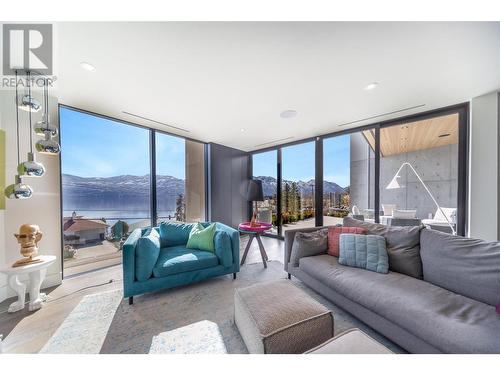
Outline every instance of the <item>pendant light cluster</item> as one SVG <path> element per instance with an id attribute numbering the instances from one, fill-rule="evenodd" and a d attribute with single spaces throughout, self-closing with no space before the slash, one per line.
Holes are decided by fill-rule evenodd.
<path id="1" fill-rule="evenodd" d="M 26 74 L 26 79 L 28 90 L 28 94 L 23 96 L 20 101 L 18 86 L 18 75 L 16 70 L 16 98 L 15 96 L 16 108 L 17 144 L 17 156 L 18 166 L 14 184 L 7 186 L 4 192 L 6 197 L 12 199 L 29 199 L 33 194 L 33 190 L 30 186 L 23 182 L 23 177 L 42 177 L 45 172 L 45 167 L 40 163 L 36 161 L 33 144 L 33 133 L 44 138 L 36 142 L 35 148 L 39 153 L 51 155 L 57 155 L 60 151 L 60 145 L 52 138 L 57 136 L 58 132 L 56 127 L 50 123 L 48 106 L 49 102 L 48 88 L 49 86 L 47 77 L 43 79 L 43 97 L 44 101 L 43 105 L 32 96 L 32 83 L 30 70 Z M 20 137 L 19 108 L 29 112 L 29 140 L 30 150 L 27 154 L 27 160 L 23 162 L 20 161 Z M 44 111 L 42 119 L 35 124 L 35 129 L 33 129 L 32 112 L 37 112 L 43 107 Z"/>

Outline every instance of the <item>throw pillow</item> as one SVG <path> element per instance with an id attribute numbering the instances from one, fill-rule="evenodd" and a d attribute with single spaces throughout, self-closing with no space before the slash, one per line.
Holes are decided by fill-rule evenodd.
<path id="1" fill-rule="evenodd" d="M 366 234 L 367 230 L 365 228 L 353 227 L 348 227 L 339 226 L 333 227 L 328 228 L 328 254 L 337 257 L 339 256 L 339 238 L 342 233 L 362 234 Z"/>
<path id="2" fill-rule="evenodd" d="M 342 234 L 340 236 L 340 247 L 339 264 L 360 268 L 384 274 L 388 273 L 389 265 L 389 261 L 386 246 L 386 242 L 384 237 L 376 235 Z"/>
<path id="3" fill-rule="evenodd" d="M 216 224 L 214 223 L 205 228 L 203 226 L 201 223 L 196 223 L 193 227 L 189 235 L 189 238 L 187 242 L 186 248 L 191 249 L 195 249 L 207 251 L 214 252 L 215 249 L 214 244 L 214 239 Z"/>
<path id="4" fill-rule="evenodd" d="M 311 232 L 296 232 L 293 243 L 291 252 L 290 261 L 289 263 L 294 267 L 298 267 L 300 258 L 304 257 L 317 255 L 326 253 L 327 249 L 327 239 L 328 229 L 322 229 L 317 231 Z"/>
<path id="5" fill-rule="evenodd" d="M 144 235 L 137 240 L 135 251 L 135 267 L 136 279 L 139 281 L 144 281 L 150 278 L 159 256 L 160 252 L 160 236 L 156 230 L 153 228 L 144 233 Z"/>
<path id="6" fill-rule="evenodd" d="M 393 271 L 417 278 L 422 279 L 423 277 L 422 261 L 420 257 L 420 236 L 421 226 L 403 227 L 390 227 L 375 223 L 371 223 L 357 220 L 347 216 L 343 221 L 343 226 L 366 228 L 367 234 L 376 235 L 380 235 L 385 238 L 387 251 L 389 258 L 389 269 Z"/>
<path id="7" fill-rule="evenodd" d="M 223 231 L 218 230 L 215 232 L 214 239 L 215 255 L 217 256 L 220 262 L 224 267 L 228 267 L 232 266 L 233 262 L 233 257 L 231 243 L 231 238 L 227 233 Z"/>
<path id="8" fill-rule="evenodd" d="M 164 222 L 160 223 L 159 230 L 161 243 L 161 247 L 169 247 L 183 245 L 187 243 L 189 236 L 194 224 L 190 224 L 179 222 Z"/>

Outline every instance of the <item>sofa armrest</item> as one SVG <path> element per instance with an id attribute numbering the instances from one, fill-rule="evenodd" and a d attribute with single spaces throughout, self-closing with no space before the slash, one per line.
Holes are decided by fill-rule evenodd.
<path id="1" fill-rule="evenodd" d="M 135 280 L 135 250 L 137 242 L 142 235 L 144 230 L 137 228 L 131 233 L 123 245 L 122 260 L 123 273 L 123 277 L 124 297 L 129 297 L 133 295 L 130 292 L 133 284 Z"/>
<path id="2" fill-rule="evenodd" d="M 233 262 L 234 272 L 239 272 L 240 246 L 240 242 L 239 231 L 232 228 L 224 224 L 217 222 L 216 225 L 216 229 L 227 233 L 231 240 L 231 245 L 233 258 Z"/>
<path id="3" fill-rule="evenodd" d="M 288 264 L 290 260 L 291 253 L 294 239 L 297 232 L 307 233 L 308 232 L 313 232 L 324 228 L 335 227 L 333 226 L 320 226 L 322 227 L 303 228 L 286 230 L 284 234 L 284 247 L 285 245 L 284 254 L 284 270 L 288 272 Z"/>

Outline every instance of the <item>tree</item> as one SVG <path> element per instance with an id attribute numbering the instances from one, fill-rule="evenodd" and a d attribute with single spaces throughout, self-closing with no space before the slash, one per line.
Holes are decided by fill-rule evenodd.
<path id="1" fill-rule="evenodd" d="M 283 192 L 283 211 L 288 213 L 290 210 L 290 186 L 288 182 L 285 182 Z"/>
<path id="2" fill-rule="evenodd" d="M 185 222 L 186 219 L 185 214 L 185 205 L 184 198 L 183 194 L 178 194 L 177 198 L 176 199 L 176 210 L 175 214 L 176 220 L 181 222 Z"/>

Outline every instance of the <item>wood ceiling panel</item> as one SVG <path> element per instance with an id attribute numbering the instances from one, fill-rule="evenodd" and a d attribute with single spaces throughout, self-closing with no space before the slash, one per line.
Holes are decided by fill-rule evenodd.
<path id="1" fill-rule="evenodd" d="M 387 128 L 380 129 L 380 144 L 382 156 L 387 156 L 444 146 L 458 143 L 458 114 L 454 114 L 408 123 L 404 123 Z"/>

